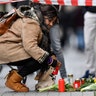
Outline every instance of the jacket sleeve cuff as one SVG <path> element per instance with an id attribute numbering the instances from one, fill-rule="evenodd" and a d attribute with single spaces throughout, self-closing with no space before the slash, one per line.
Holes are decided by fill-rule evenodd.
<path id="1" fill-rule="evenodd" d="M 47 51 L 43 56 L 38 59 L 39 64 L 40 63 L 43 63 L 45 60 L 49 55 L 49 53 Z"/>

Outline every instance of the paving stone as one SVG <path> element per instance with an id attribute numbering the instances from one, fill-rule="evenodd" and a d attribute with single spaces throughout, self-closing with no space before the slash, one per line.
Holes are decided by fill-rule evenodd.
<path id="1" fill-rule="evenodd" d="M 83 92 L 71 92 L 71 95 L 69 96 L 83 96 L 82 93 Z"/>
<path id="2" fill-rule="evenodd" d="M 94 96 L 94 91 L 90 92 L 83 92 L 83 96 Z"/>
<path id="3" fill-rule="evenodd" d="M 59 92 L 50 92 L 49 91 L 48 96 L 59 96 Z"/>
<path id="4" fill-rule="evenodd" d="M 25 96 L 26 93 L 24 92 L 17 92 L 12 96 Z M 27 96 L 29 96 L 28 94 Z M 27 93 L 28 93 L 28 92 L 27 91 Z"/>
<path id="5" fill-rule="evenodd" d="M 36 92 L 35 96 L 48 96 L 48 92 Z M 52 95 L 51 94 L 51 96 L 52 96 Z"/>
<path id="6" fill-rule="evenodd" d="M 0 96 L 13 96 L 17 93 L 13 92 L 5 92 L 1 95 Z"/>
<path id="7" fill-rule="evenodd" d="M 5 87 L 3 86 L 1 87 L 0 85 L 0 94 L 6 92 L 7 91 L 9 90 Z M 0 96 L 1 96 L 2 95 L 0 95 Z"/>
<path id="8" fill-rule="evenodd" d="M 59 92 L 59 96 L 71 96 L 71 93 L 69 92 Z"/>
<path id="9" fill-rule="evenodd" d="M 36 96 L 36 92 L 34 91 L 29 92 L 25 93 L 25 96 Z"/>

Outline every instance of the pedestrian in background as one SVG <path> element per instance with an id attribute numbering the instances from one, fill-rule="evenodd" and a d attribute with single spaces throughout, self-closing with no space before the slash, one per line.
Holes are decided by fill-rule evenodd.
<path id="1" fill-rule="evenodd" d="M 95 76 L 96 70 L 96 51 L 95 53 L 96 50 L 94 49 L 95 47 L 94 46 L 96 43 L 95 44 L 96 32 L 96 7 L 95 6 L 93 7 L 85 7 L 85 11 L 86 11 L 84 15 L 84 31 L 85 45 L 85 54 L 87 58 L 86 59 L 86 64 L 85 62 L 86 66 L 86 71 L 83 77 L 83 78 L 87 78 L 91 75 L 93 78 Z"/>
<path id="2" fill-rule="evenodd" d="M 77 49 L 81 51 L 84 51 L 84 46 L 85 46 L 84 42 L 84 38 L 83 25 L 83 20 L 84 22 L 83 18 L 84 14 L 81 6 L 62 6 L 59 14 L 60 16 L 60 26 L 62 27 L 63 33 L 61 40 L 61 43 L 63 47 L 67 44 L 68 46 L 68 42 L 70 45 L 70 42 L 75 43 L 71 41 L 70 38 L 72 35 L 73 33 L 75 37 L 76 35 L 76 40 L 75 41 L 77 44 Z"/>
<path id="3" fill-rule="evenodd" d="M 61 78 L 66 78 L 67 76 L 67 74 L 65 64 L 63 53 L 63 49 L 61 45 L 62 29 L 60 27 L 59 23 L 55 24 L 50 30 L 50 36 L 51 44 L 53 51 L 55 54 L 57 58 L 62 64 L 61 69 L 60 67 L 60 72 Z"/>

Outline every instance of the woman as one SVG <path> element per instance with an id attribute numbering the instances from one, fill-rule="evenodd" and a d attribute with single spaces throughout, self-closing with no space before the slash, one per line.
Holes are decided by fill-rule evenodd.
<path id="1" fill-rule="evenodd" d="M 11 89 L 18 92 L 28 92 L 29 90 L 29 88 L 23 84 L 21 82 L 22 78 L 38 70 L 44 68 L 48 68 L 46 67 L 51 66 L 56 67 L 57 63 L 57 60 L 55 60 L 50 56 L 52 55 L 50 49 L 50 41 L 47 37 L 46 39 L 46 43 L 43 42 L 45 42 L 44 38 L 50 28 L 54 25 L 57 20 L 57 11 L 54 6 L 48 5 L 42 5 L 41 7 L 40 5 L 41 12 L 43 19 L 42 24 L 33 7 L 31 8 L 28 6 L 19 7 L 17 10 L 18 15 L 23 18 L 18 18 L 6 32 L 1 36 L 0 37 L 0 54 L 3 54 L 1 55 L 0 56 L 0 64 L 5 64 L 19 66 L 24 66 L 19 70 L 11 70 L 7 78 L 5 85 Z M 42 31 L 46 29 L 47 31 Z M 44 26 L 41 26 L 42 25 Z"/>

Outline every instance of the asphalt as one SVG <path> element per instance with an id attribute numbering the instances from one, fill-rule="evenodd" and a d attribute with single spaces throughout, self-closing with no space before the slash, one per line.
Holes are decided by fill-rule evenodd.
<path id="1" fill-rule="evenodd" d="M 8 73 L 10 69 L 8 66 L 4 65 L 3 64 L 3 68 L 0 74 L 0 96 L 53 96 L 51 95 L 58 96 L 96 96 L 96 93 L 92 91 L 86 92 L 61 92 L 55 91 L 39 92 L 35 91 L 35 84 L 38 82 L 34 80 L 34 78 L 36 74 L 36 73 L 29 75 L 27 80 L 26 85 L 29 87 L 30 91 L 28 92 L 15 92 L 11 90 L 5 86 L 5 80 L 7 79 L 4 79 L 5 77 Z M 67 74 L 73 74 L 74 77 L 73 78 L 74 80 L 81 77 L 84 73 L 86 69 L 85 61 L 86 57 L 84 53 L 77 49 L 76 37 L 74 38 L 74 35 L 73 36 L 74 40 L 73 38 L 70 43 L 71 44 L 69 44 L 65 47 L 63 48 L 63 52 L 66 66 Z M 56 83 L 58 83 L 59 78 L 60 80 L 60 75 L 59 73 L 56 77 Z"/>

